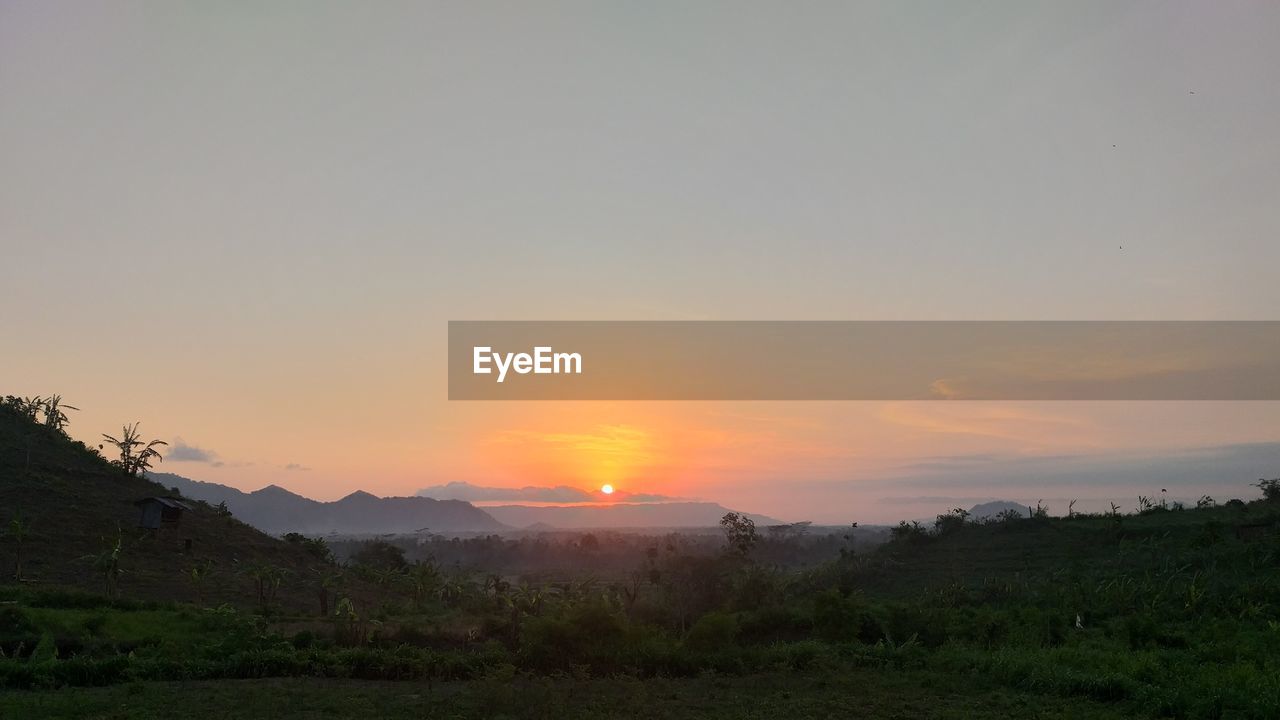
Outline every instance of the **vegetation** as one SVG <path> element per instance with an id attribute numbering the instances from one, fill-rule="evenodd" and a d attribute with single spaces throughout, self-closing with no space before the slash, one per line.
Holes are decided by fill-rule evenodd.
<path id="1" fill-rule="evenodd" d="M 121 469 L 125 475 L 134 477 L 151 468 L 152 461 L 159 461 L 163 459 L 156 447 L 165 446 L 169 443 L 159 440 L 143 441 L 140 436 L 139 423 L 133 423 L 122 428 L 122 433 L 119 439 L 109 435 L 103 434 L 103 438 L 117 448 L 119 452 L 119 458 L 111 462 Z"/>
<path id="2" fill-rule="evenodd" d="M 961 509 L 939 516 L 931 527 L 905 522 L 871 543 L 864 528 L 821 534 L 806 526 L 780 526 L 761 533 L 742 516 L 725 515 L 718 535 L 562 534 L 545 537 L 372 539 L 339 543 L 297 535 L 266 539 L 209 507 L 198 508 L 183 531 L 220 533 L 222 552 L 201 557 L 157 548 L 131 535 L 110 511 L 94 529 L 91 574 L 62 583 L 50 565 L 33 560 L 82 539 L 31 534 L 24 540 L 32 582 L 0 586 L 0 687 L 23 691 L 0 694 L 0 716 L 121 715 L 142 717 L 376 714 L 383 717 L 530 716 L 559 717 L 767 717 L 790 716 L 1275 718 L 1280 705 L 1280 480 L 1261 480 L 1259 500 L 1183 505 L 1142 497 L 1133 511 L 1051 517 L 1043 506 L 977 521 Z M 104 470 L 105 460 L 68 441 L 41 434 L 27 480 L 6 480 L 4 488 L 46 488 L 21 495 L 21 507 L 37 509 L 66 472 L 132 497 L 147 481 Z M 26 428 L 0 437 L 0 466 L 21 478 Z M 540 549 L 558 563 L 512 574 Z M 26 416 L 0 408 L 0 422 L 21 423 Z"/>

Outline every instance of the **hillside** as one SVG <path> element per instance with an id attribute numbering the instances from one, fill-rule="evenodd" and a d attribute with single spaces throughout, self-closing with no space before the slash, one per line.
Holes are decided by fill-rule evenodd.
<path id="1" fill-rule="evenodd" d="M 213 504 L 224 502 L 236 517 L 266 532 L 281 534 L 289 532 L 317 535 L 332 533 L 347 534 L 410 533 L 425 529 L 436 533 L 459 532 L 489 532 L 504 529 L 504 525 L 484 511 L 464 501 L 435 499 L 423 497 L 379 497 L 359 490 L 337 501 L 319 502 L 273 485 L 249 493 L 224 485 L 193 480 L 172 473 L 150 473 L 150 478 L 168 487 L 177 487 L 184 495 Z"/>
<path id="2" fill-rule="evenodd" d="M 571 529 L 671 528 L 703 528 L 716 527 L 723 516 L 732 510 L 716 503 L 706 502 L 672 502 L 668 503 L 618 503 L 606 505 L 546 506 L 512 505 L 488 506 L 483 509 L 504 524 L 519 528 L 534 526 L 546 528 Z M 760 527 L 782 524 L 782 521 L 763 515 L 743 513 Z"/>
<path id="3" fill-rule="evenodd" d="M 191 600 L 195 591 L 189 579 L 191 568 L 210 562 L 210 572 L 201 586 L 206 604 L 251 605 L 256 599 L 254 583 L 244 570 L 256 565 L 271 565 L 296 578 L 306 577 L 319 563 L 300 546 L 275 539 L 235 519 L 221 516 L 207 504 L 186 500 L 192 511 L 184 512 L 177 526 L 151 531 L 139 529 L 140 511 L 133 503 L 147 497 L 173 495 L 170 489 L 144 478 L 127 477 L 92 450 L 54 430 L 27 419 L 9 407 L 0 405 L 0 525 L 5 531 L 0 540 L 0 583 L 12 582 L 19 547 L 10 522 L 20 517 L 28 529 L 21 547 L 23 584 L 36 588 L 67 586 L 102 593 L 106 581 L 95 565 L 95 558 L 110 550 L 118 536 L 121 542 L 119 593 L 132 599 Z M 314 604 L 301 582 L 283 584 L 277 597 L 283 604 L 298 606 Z"/>

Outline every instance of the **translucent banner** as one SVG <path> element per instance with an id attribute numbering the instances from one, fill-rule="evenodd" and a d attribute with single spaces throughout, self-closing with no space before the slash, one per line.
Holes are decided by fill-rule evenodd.
<path id="1" fill-rule="evenodd" d="M 448 354 L 449 398 L 457 400 L 1280 400 L 1280 321 L 910 321 L 450 321 Z"/>

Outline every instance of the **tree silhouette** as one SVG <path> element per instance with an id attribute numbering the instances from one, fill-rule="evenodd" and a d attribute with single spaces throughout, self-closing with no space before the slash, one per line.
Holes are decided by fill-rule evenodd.
<path id="1" fill-rule="evenodd" d="M 14 579 L 18 582 L 22 581 L 23 544 L 30 532 L 30 525 L 29 521 L 24 520 L 19 513 L 10 522 L 8 532 L 8 536 L 14 539 L 16 546 L 16 551 L 14 571 Z"/>
<path id="2" fill-rule="evenodd" d="M 287 572 L 283 569 L 266 563 L 257 563 L 247 568 L 244 573 L 253 580 L 260 608 L 265 613 L 272 609 L 279 589 Z"/>
<path id="3" fill-rule="evenodd" d="M 63 404 L 61 395 L 56 394 L 44 399 L 43 408 L 45 417 L 44 424 L 57 432 L 65 434 L 65 428 L 68 423 L 68 417 L 63 410 L 80 410 L 77 407 Z"/>
<path id="4" fill-rule="evenodd" d="M 167 442 L 159 440 L 144 442 L 141 438 L 139 430 L 139 422 L 122 427 L 122 435 L 119 439 L 103 433 L 103 438 L 117 447 L 120 453 L 120 459 L 111 461 L 113 465 L 121 468 L 126 476 L 136 476 L 140 473 L 150 469 L 152 461 L 164 460 L 159 451 L 154 448 L 158 446 L 167 446 Z"/>
<path id="5" fill-rule="evenodd" d="M 747 517 L 731 511 L 723 516 L 720 523 L 732 551 L 742 557 L 746 557 L 754 547 L 759 539 L 756 530 L 754 521 Z"/>
<path id="6" fill-rule="evenodd" d="M 109 598 L 114 598 L 118 596 L 118 583 L 122 571 L 120 567 L 120 559 L 122 552 L 122 533 L 118 530 L 117 535 L 113 543 L 107 545 L 102 552 L 94 556 L 86 556 L 86 559 L 92 560 L 96 571 L 103 577 L 105 595 Z"/>
<path id="7" fill-rule="evenodd" d="M 408 571 L 409 584 L 412 588 L 415 609 L 420 611 L 425 607 L 426 601 L 436 590 L 441 581 L 440 573 L 432 560 L 420 561 L 411 566 Z"/>
<path id="8" fill-rule="evenodd" d="M 335 565 L 326 565 L 312 568 L 312 587 L 319 602 L 320 616 L 329 616 L 330 598 L 334 596 L 344 580 L 344 575 L 341 568 Z"/>

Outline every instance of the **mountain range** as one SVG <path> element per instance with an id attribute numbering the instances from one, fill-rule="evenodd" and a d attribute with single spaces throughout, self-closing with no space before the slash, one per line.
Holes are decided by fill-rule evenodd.
<path id="1" fill-rule="evenodd" d="M 149 479 L 176 489 L 184 496 L 214 504 L 224 502 L 235 517 L 264 531 L 276 534 L 295 532 L 306 534 L 367 534 L 428 532 L 490 532 L 535 527 L 545 529 L 714 527 L 730 509 L 713 502 L 620 503 L 588 505 L 504 505 L 478 507 L 466 501 L 436 499 L 428 497 L 380 497 L 359 490 L 336 501 L 322 503 L 273 485 L 248 493 L 222 484 L 198 481 L 170 473 L 148 473 Z M 782 524 L 779 520 L 759 514 L 743 514 L 760 526 Z"/>
<path id="2" fill-rule="evenodd" d="M 183 496 L 215 504 L 224 502 L 235 517 L 266 532 L 277 534 L 292 532 L 315 534 L 411 533 L 422 530 L 434 532 L 478 532 L 503 530 L 505 526 L 486 512 L 467 502 L 419 497 L 378 497 L 363 491 L 356 491 L 336 501 L 324 502 L 313 500 L 273 485 L 248 493 L 225 485 L 192 480 L 172 473 L 150 473 L 149 478 L 168 487 L 176 487 Z"/>

